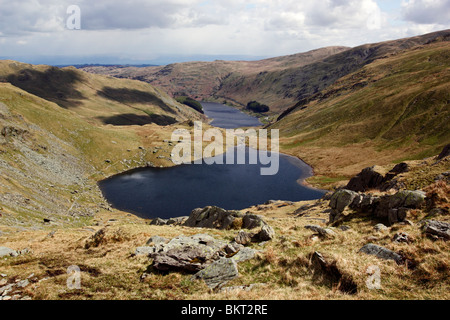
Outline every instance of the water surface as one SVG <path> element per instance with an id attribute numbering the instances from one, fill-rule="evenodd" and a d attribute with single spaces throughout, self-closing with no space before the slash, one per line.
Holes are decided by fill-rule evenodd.
<path id="1" fill-rule="evenodd" d="M 261 164 L 250 165 L 247 160 L 245 165 L 232 164 L 224 165 L 189 164 L 170 168 L 153 168 L 137 169 L 118 175 L 100 182 L 100 187 L 105 196 L 114 207 L 121 210 L 131 212 L 143 218 L 168 218 L 189 215 L 193 209 L 213 205 L 229 210 L 239 210 L 271 200 L 283 200 L 298 201 L 319 199 L 325 192 L 301 185 L 297 182 L 311 175 L 311 168 L 300 160 L 296 158 L 280 154 L 280 168 L 278 174 L 273 176 L 262 176 L 260 172 Z M 257 152 L 252 149 L 246 149 L 248 159 L 248 152 Z"/>
<path id="2" fill-rule="evenodd" d="M 202 102 L 203 109 L 205 113 L 205 115 L 213 120 L 210 124 L 213 126 L 222 128 L 227 129 L 234 129 L 242 127 L 257 127 L 262 125 L 258 118 L 246 114 L 239 110 L 226 105 L 220 104 L 221 103 Z"/>

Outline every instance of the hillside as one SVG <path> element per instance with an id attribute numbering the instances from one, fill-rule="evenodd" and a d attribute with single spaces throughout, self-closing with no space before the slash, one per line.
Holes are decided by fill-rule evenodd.
<path id="1" fill-rule="evenodd" d="M 120 81 L 114 78 L 94 75 L 78 70 L 72 67 L 62 68 L 51 67 L 43 65 L 36 66 L 10 61 L 0 61 L 0 82 L 7 82 L 29 93 L 56 104 L 65 109 L 71 110 L 91 123 L 98 125 L 106 124 L 119 125 L 141 125 L 153 123 L 161 125 L 168 125 L 198 116 L 190 109 L 178 103 L 162 91 L 158 89 L 139 81 L 124 80 Z"/>
<path id="2" fill-rule="evenodd" d="M 33 66 L 10 61 L 0 61 L 0 188 L 0 208 L 1 224 L 18 227 L 42 227 L 43 218 L 59 225 L 83 223 L 84 219 L 91 219 L 96 212 L 109 207 L 96 184 L 98 180 L 132 168 L 149 166 L 174 165 L 168 159 L 170 148 L 163 142 L 180 123 L 189 119 L 200 119 L 202 115 L 177 102 L 165 94 L 145 83 L 129 80 L 122 80 L 89 74 L 72 68 L 61 69 L 45 66 Z M 159 155 L 150 151 L 150 147 L 160 147 Z M 166 159 L 157 158 L 166 154 Z"/>
<path id="3" fill-rule="evenodd" d="M 359 46 L 354 48 L 338 47 L 329 47 L 295 55 L 250 62 L 229 62 L 225 61 L 207 62 L 178 63 L 160 67 L 143 68 L 91 67 L 83 69 L 90 72 L 105 74 L 122 78 L 130 78 L 145 81 L 161 88 L 173 96 L 180 95 L 187 95 L 198 100 L 214 100 L 220 102 L 225 100 L 234 104 L 239 107 L 243 107 L 249 102 L 254 100 L 267 105 L 271 108 L 273 114 L 279 114 L 301 100 L 319 92 L 332 84 L 338 79 L 356 71 L 366 65 L 380 58 L 420 45 L 428 43 L 440 38 L 449 36 L 448 30 L 415 37 Z"/>
<path id="4" fill-rule="evenodd" d="M 449 108 L 450 94 L 450 42 L 446 40 L 423 45 L 378 59 L 355 72 L 343 77 L 326 89 L 301 101 L 293 108 L 280 117 L 280 120 L 270 127 L 279 129 L 282 137 L 281 150 L 300 157 L 316 168 L 316 174 L 341 179 L 355 174 L 365 167 L 372 166 L 374 162 L 381 164 L 396 163 L 409 159 L 419 159 L 437 154 L 450 140 Z M 312 181 L 320 182 L 320 177 L 315 177 Z"/>

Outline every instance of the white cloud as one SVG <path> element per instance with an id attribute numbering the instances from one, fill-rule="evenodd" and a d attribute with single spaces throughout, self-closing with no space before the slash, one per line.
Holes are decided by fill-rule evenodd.
<path id="1" fill-rule="evenodd" d="M 68 55 L 84 56 L 95 55 L 114 55 L 143 60 L 166 54 L 187 54 L 275 56 L 305 51 L 331 45 L 355 46 L 360 44 L 404 37 L 438 30 L 449 26 L 448 9 L 449 0 L 404 0 L 401 7 L 403 20 L 392 25 L 392 12 L 383 12 L 378 5 L 380 0 L 319 0 L 315 1 L 295 0 L 131 0 L 127 1 L 101 0 L 24 0 L 18 1 L 0 0 L 0 54 L 11 58 L 22 53 L 45 56 Z M 81 31 L 66 30 L 67 7 L 76 3 L 81 9 Z M 25 41 L 20 46 L 18 41 Z"/>
<path id="2" fill-rule="evenodd" d="M 403 1 L 402 6 L 403 15 L 405 20 L 420 24 L 437 24 L 448 25 L 450 22 L 450 0 L 411 0 L 407 1 Z"/>

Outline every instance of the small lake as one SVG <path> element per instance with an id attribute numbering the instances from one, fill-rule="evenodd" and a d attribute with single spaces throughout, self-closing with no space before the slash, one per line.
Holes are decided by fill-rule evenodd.
<path id="1" fill-rule="evenodd" d="M 235 164 L 214 165 L 200 164 L 187 164 L 170 168 L 145 168 L 132 170 L 101 181 L 99 185 L 105 197 L 113 207 L 123 211 L 131 212 L 143 218 L 169 218 L 189 215 L 193 209 L 213 205 L 229 210 L 240 210 L 272 200 L 300 201 L 317 199 L 323 196 L 324 191 L 310 188 L 302 185 L 301 181 L 312 175 L 312 169 L 302 161 L 297 158 L 281 154 L 279 156 L 279 172 L 275 175 L 269 176 L 261 175 L 261 168 L 268 167 L 261 164 L 249 164 L 249 156 L 257 151 L 244 147 L 236 147 L 234 151 L 235 159 Z M 231 107 L 214 103 L 202 103 L 207 117 L 214 118 L 212 125 L 223 128 L 229 129 L 252 126 L 261 126 L 259 120 Z M 246 164 L 237 164 L 237 148 L 245 148 Z M 217 157 L 226 157 L 226 153 Z"/>
<path id="2" fill-rule="evenodd" d="M 213 119 L 210 124 L 213 126 L 222 128 L 227 129 L 234 129 L 244 127 L 257 127 L 262 125 L 258 118 L 249 115 L 244 113 L 239 110 L 226 105 L 220 104 L 221 103 L 202 102 L 203 109 L 205 114 L 208 118 Z"/>

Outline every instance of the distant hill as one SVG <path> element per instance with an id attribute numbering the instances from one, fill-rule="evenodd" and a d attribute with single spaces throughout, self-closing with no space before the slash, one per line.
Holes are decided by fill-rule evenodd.
<path id="1" fill-rule="evenodd" d="M 438 154 L 450 140 L 450 40 L 447 33 L 446 37 L 437 38 L 431 42 L 408 49 L 384 55 L 361 68 L 341 78 L 323 90 L 300 100 L 296 105 L 283 114 L 271 128 L 279 129 L 282 137 L 282 150 L 296 155 L 315 166 L 317 174 L 327 176 L 349 176 L 375 163 L 384 164 L 422 158 Z"/>
<path id="2" fill-rule="evenodd" d="M 284 80 L 280 74 L 287 70 L 300 68 L 318 61 L 335 54 L 345 51 L 348 47 L 328 47 L 304 53 L 256 61 L 224 61 L 220 60 L 212 62 L 189 62 L 172 64 L 165 66 L 142 68 L 130 67 L 122 68 L 109 66 L 103 67 L 86 67 L 81 70 L 93 73 L 109 75 L 120 78 L 126 78 L 144 81 L 162 89 L 173 96 L 188 96 L 197 100 L 214 100 L 219 101 L 228 100 L 239 106 L 244 107 L 252 100 L 257 100 L 268 105 L 275 110 L 279 110 L 295 103 L 294 99 L 290 98 L 283 92 L 275 92 L 276 87 L 268 88 L 273 82 L 277 83 Z"/>
<path id="3" fill-rule="evenodd" d="M 178 103 L 164 92 L 147 84 L 137 81 L 123 80 L 87 73 L 72 67 L 60 68 L 41 65 L 33 65 L 9 61 L 0 61 L 0 81 L 9 83 L 43 99 L 53 102 L 63 108 L 71 110 L 77 114 L 93 123 L 100 124 L 125 125 L 142 125 L 152 123 L 167 125 L 193 118 L 199 117 L 192 109 Z"/>
<path id="4" fill-rule="evenodd" d="M 213 100 L 221 102 L 225 100 L 243 108 L 251 101 L 257 101 L 269 106 L 272 114 L 279 114 L 299 101 L 317 93 L 331 85 L 340 78 L 352 73 L 376 60 L 407 49 L 433 41 L 439 38 L 448 36 L 449 31 L 443 31 L 415 37 L 359 46 L 354 48 L 340 47 L 329 47 L 293 55 L 255 61 L 234 61 L 192 62 L 172 64 L 166 66 L 142 68 L 130 67 L 125 68 L 107 67 L 88 67 L 82 69 L 89 72 L 110 75 L 115 77 L 135 79 L 147 82 L 166 91 L 173 96 L 185 95 L 198 100 Z"/>

